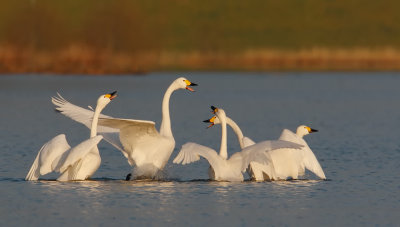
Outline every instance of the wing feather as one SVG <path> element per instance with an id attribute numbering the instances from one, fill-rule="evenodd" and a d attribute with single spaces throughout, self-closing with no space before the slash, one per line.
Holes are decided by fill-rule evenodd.
<path id="1" fill-rule="evenodd" d="M 128 160 L 128 161 L 131 166 L 135 164 L 135 162 L 132 157 L 135 148 L 139 147 L 145 143 L 154 143 L 154 139 L 160 136 L 158 132 L 155 127 L 155 122 L 151 121 L 145 121 L 129 119 L 121 119 L 117 118 L 107 119 L 101 118 L 103 119 L 99 119 L 99 124 L 105 126 L 115 128 L 119 130 L 119 132 L 117 141 L 120 145 L 121 149 L 120 149 L 123 154 Z M 104 135 L 106 140 L 108 141 L 111 134 L 107 134 L 109 135 Z M 117 136 L 115 133 L 111 136 Z M 113 141 L 117 140 L 116 139 L 114 137 Z"/>
<path id="2" fill-rule="evenodd" d="M 99 118 L 99 125 L 108 127 L 116 129 L 120 129 L 128 127 L 134 127 L 146 129 L 148 133 L 153 133 L 158 134 L 157 130 L 155 128 L 155 122 L 151 121 L 139 120 L 131 119 L 111 118 Z"/>
<path id="3" fill-rule="evenodd" d="M 78 161 L 88 154 L 91 150 L 93 148 L 100 142 L 103 137 L 99 135 L 84 141 L 73 148 L 71 149 L 62 165 L 60 166 L 59 170 L 60 172 L 64 172 L 68 167 L 73 165 Z"/>
<path id="4" fill-rule="evenodd" d="M 69 102 L 58 93 L 57 92 L 57 96 L 52 97 L 52 103 L 56 106 L 56 110 L 75 121 L 76 121 L 84 125 L 90 129 L 94 112 L 91 110 L 80 107 Z M 97 132 L 117 132 L 117 130 L 104 127 L 99 127 Z M 109 118 L 111 117 L 103 114 L 100 114 L 101 119 L 102 118 Z"/>
<path id="5" fill-rule="evenodd" d="M 303 145 L 303 148 L 301 149 L 302 159 L 302 166 L 303 166 L 315 174 L 322 179 L 326 179 L 326 177 L 315 155 L 309 147 L 306 142 L 303 138 L 301 138 L 291 131 L 287 129 L 284 129 L 279 139 L 296 143 Z M 300 174 L 304 173 L 304 168 L 299 170 Z"/>
<path id="6" fill-rule="evenodd" d="M 66 138 L 65 134 L 60 134 L 45 144 L 41 152 L 40 151 L 41 154 L 39 158 L 39 162 L 40 174 L 44 175 L 53 171 L 55 171 L 55 167 L 58 163 L 60 159 L 61 156 L 65 153 L 71 148 L 66 139 Z"/>
<path id="7" fill-rule="evenodd" d="M 246 147 L 240 152 L 235 153 L 230 160 L 235 160 L 236 165 L 240 166 L 241 171 L 245 171 L 247 168 L 250 162 L 257 162 L 266 166 L 270 166 L 274 164 L 273 163 L 271 157 L 268 153 L 269 151 L 281 149 L 283 148 L 300 149 L 304 146 L 302 145 L 286 141 L 276 140 L 270 141 L 272 140 L 263 141 Z M 268 167 L 267 169 L 273 169 Z M 271 174 L 270 172 L 266 174 Z"/>
<path id="8" fill-rule="evenodd" d="M 183 145 L 179 153 L 173 161 L 173 163 L 177 164 L 182 163 L 180 164 L 185 165 L 200 160 L 200 156 L 206 159 L 207 159 L 210 164 L 214 169 L 218 168 L 219 164 L 222 160 L 222 158 L 218 155 L 216 151 L 208 147 L 194 143 L 190 142 Z"/>
<path id="9" fill-rule="evenodd" d="M 66 138 L 65 134 L 60 134 L 44 144 L 38 153 L 32 166 L 26 177 L 26 180 L 37 180 L 40 175 L 44 175 L 53 171 L 55 171 L 54 167 L 58 162 L 61 156 L 67 152 L 70 148 Z"/>
<path id="10" fill-rule="evenodd" d="M 243 139 L 242 139 L 244 147 L 250 146 L 255 144 L 255 142 L 251 139 L 247 137 L 243 137 Z"/>
<path id="11" fill-rule="evenodd" d="M 91 110 L 80 107 L 69 102 L 58 93 L 56 94 L 59 96 L 52 97 L 52 103 L 56 106 L 56 110 L 67 117 L 84 125 L 90 129 L 94 112 Z M 114 128 L 106 127 L 99 125 L 97 131 L 99 135 L 103 135 L 104 139 L 112 145 L 121 151 L 123 151 L 123 147 L 119 139 L 119 130 Z M 103 114 L 99 114 L 101 118 L 113 118 Z"/>
<path id="12" fill-rule="evenodd" d="M 264 150 L 256 149 L 259 148 L 253 145 L 245 148 L 240 152 L 235 152 L 237 153 L 233 154 L 229 160 L 230 164 L 238 168 L 243 172 L 245 171 L 250 163 L 251 162 L 257 162 L 261 164 L 267 165 L 271 163 L 272 163 L 270 156 Z"/>
<path id="13" fill-rule="evenodd" d="M 309 170 L 315 174 L 320 178 L 322 179 L 326 179 L 326 177 L 323 170 L 316 157 L 309 147 L 308 147 L 304 149 L 303 156 L 304 166 Z"/>
<path id="14" fill-rule="evenodd" d="M 284 129 L 282 132 L 280 138 L 279 136 L 279 140 L 281 140 L 293 142 L 298 142 L 299 137 L 294 133 L 291 131 L 287 129 Z"/>
<path id="15" fill-rule="evenodd" d="M 40 151 L 38 153 L 28 173 L 25 178 L 25 180 L 29 181 L 34 180 L 38 180 L 38 179 L 40 175 L 39 168 L 38 169 L 39 163 L 39 158 L 41 151 L 44 148 L 42 147 Z"/>

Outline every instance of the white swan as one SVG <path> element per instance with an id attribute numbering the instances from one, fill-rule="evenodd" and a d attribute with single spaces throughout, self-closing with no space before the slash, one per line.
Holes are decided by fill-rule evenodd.
<path id="1" fill-rule="evenodd" d="M 174 80 L 166 91 L 162 103 L 162 121 L 159 133 L 155 127 L 155 122 L 151 121 L 145 121 L 129 119 L 112 118 L 104 115 L 100 116 L 99 125 L 104 127 L 99 127 L 99 134 L 103 135 L 104 139 L 120 150 L 127 159 L 131 166 L 137 165 L 133 170 L 133 178 L 152 178 L 156 177 L 158 172 L 164 168 L 175 146 L 175 141 L 172 133 L 169 109 L 169 101 L 172 94 L 175 90 L 182 89 L 186 89 L 190 91 L 195 91 L 190 87 L 197 85 L 182 77 Z M 56 109 L 66 116 L 87 126 L 91 111 L 72 104 L 61 97 L 53 98 L 53 103 L 57 106 Z"/>
<path id="2" fill-rule="evenodd" d="M 220 150 L 219 154 L 214 150 L 205 146 L 190 142 L 183 145 L 179 153 L 173 161 L 176 164 L 182 163 L 183 165 L 194 162 L 199 160 L 201 156 L 208 160 L 212 170 L 209 173 L 210 179 L 221 181 L 242 181 L 244 180 L 242 172 L 244 172 L 251 161 L 261 162 L 264 166 L 272 165 L 269 155 L 258 146 L 266 146 L 270 145 L 268 141 L 248 147 L 234 154 L 228 159 L 227 146 L 226 114 L 223 109 L 216 109 L 215 112 L 221 123 L 222 133 Z M 272 166 L 270 170 L 274 170 Z"/>
<path id="3" fill-rule="evenodd" d="M 25 179 L 26 180 L 38 180 L 39 176 L 52 172 L 58 172 L 62 174 L 57 179 L 58 181 L 79 180 L 85 180 L 95 173 L 94 172 L 100 167 L 101 159 L 97 145 L 103 137 L 99 135 L 97 137 L 97 124 L 100 113 L 111 100 L 116 97 L 116 92 L 103 95 L 98 98 L 96 108 L 92 116 L 92 122 L 91 126 L 90 139 L 84 141 L 71 149 L 71 148 L 66 139 L 65 134 L 61 134 L 55 137 L 45 144 L 42 147 L 38 153 Z"/>
<path id="4" fill-rule="evenodd" d="M 270 169 L 272 165 L 264 165 L 258 162 L 250 162 L 249 167 L 246 169 L 251 178 L 258 181 L 269 180 L 277 180 L 277 174 L 275 170 L 275 163 L 274 165 L 274 170 Z M 265 141 L 255 147 L 266 151 L 274 164 L 274 159 L 277 156 L 275 152 L 269 153 L 274 150 L 279 150 L 280 152 L 282 148 L 286 148 L 291 151 L 302 149 L 303 145 L 282 140 L 269 140 L 269 142 Z M 241 149 L 256 144 L 253 140 L 249 138 L 244 136 L 239 126 L 230 118 L 226 115 L 226 121 L 228 125 L 232 128 L 236 135 Z M 216 124 L 221 124 L 220 119 L 215 116 L 209 119 L 202 122 L 210 123 L 212 124 L 207 127 L 211 127 Z M 212 112 L 215 113 L 218 108 L 211 106 Z M 278 171 L 279 176 L 280 175 Z"/>
<path id="5" fill-rule="evenodd" d="M 302 125 L 297 128 L 296 133 L 294 133 L 287 129 L 283 130 L 279 140 L 287 141 L 299 144 L 305 146 L 300 150 L 286 149 L 282 149 L 270 152 L 271 156 L 273 160 L 278 179 L 285 179 L 289 177 L 295 179 L 299 177 L 304 175 L 306 169 L 307 169 L 316 175 L 321 179 L 326 179 L 324 172 L 317 159 L 315 155 L 310 148 L 307 143 L 303 138 L 304 136 L 314 132 L 318 132 L 319 131 L 304 125 Z"/>
<path id="6" fill-rule="evenodd" d="M 307 126 L 302 125 L 297 128 L 296 134 L 287 129 L 284 129 L 279 139 L 271 142 L 280 142 L 287 141 L 302 146 L 282 147 L 279 149 L 271 149 L 267 151 L 271 158 L 274 168 L 275 176 L 270 176 L 266 173 L 271 172 L 270 165 L 265 166 L 257 162 L 251 162 L 247 171 L 252 179 L 257 181 L 270 180 L 284 180 L 288 178 L 296 179 L 300 176 L 303 176 L 306 168 L 322 179 L 326 179 L 325 175 L 318 161 L 306 142 L 303 138 L 303 136 L 313 132 L 317 132 L 318 131 Z M 227 117 L 227 122 L 232 128 L 237 135 L 240 146 L 242 149 L 255 143 L 249 138 L 244 136 L 238 125 L 231 119 Z M 203 122 L 212 122 L 209 127 L 215 124 L 221 124 L 218 118 L 214 117 Z"/>

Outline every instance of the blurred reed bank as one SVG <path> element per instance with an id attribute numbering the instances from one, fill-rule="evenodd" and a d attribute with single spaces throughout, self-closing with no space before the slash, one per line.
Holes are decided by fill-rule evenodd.
<path id="1" fill-rule="evenodd" d="M 289 1 L 263 0 L 240 1 L 234 0 L 207 1 L 194 0 L 157 1 L 139 0 L 71 0 L 65 1 L 43 0 L 0 0 L 0 73 L 66 73 L 109 74 L 142 73 L 152 71 L 185 70 L 238 70 L 247 71 L 288 70 L 400 70 L 400 2 L 395 0 L 350 0 L 346 1 L 302 0 Z"/>

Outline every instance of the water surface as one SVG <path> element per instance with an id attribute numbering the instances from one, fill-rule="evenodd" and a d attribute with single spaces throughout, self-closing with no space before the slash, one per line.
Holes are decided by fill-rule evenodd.
<path id="1" fill-rule="evenodd" d="M 398 226 L 399 203 L 400 135 L 399 75 L 394 73 L 185 73 L 156 73 L 145 76 L 114 76 L 110 77 L 30 75 L 0 76 L 0 96 L 2 100 L 0 115 L 0 222 L 0 226 L 47 225 L 95 225 L 110 226 L 154 225 L 235 226 L 249 225 L 306 226 L 312 225 L 325 226 Z M 170 105 L 173 131 L 177 145 L 171 159 L 166 167 L 164 181 L 123 181 L 130 167 L 121 153 L 105 142 L 101 142 L 99 146 L 103 162 L 90 182 L 55 182 L 56 174 L 45 175 L 42 181 L 28 182 L 23 180 L 41 146 L 57 134 L 64 133 L 72 146 L 89 137 L 89 130 L 54 111 L 49 98 L 59 92 L 72 103 L 83 106 L 94 106 L 98 95 L 118 89 L 119 96 L 105 108 L 104 113 L 112 116 L 156 121 L 158 127 L 160 123 L 162 96 L 168 86 L 176 77 L 183 75 L 199 85 L 194 94 L 181 89 L 173 94 Z M 187 166 L 174 165 L 171 161 L 185 142 L 192 141 L 218 150 L 220 142 L 220 126 L 207 129 L 202 121 L 210 117 L 209 105 L 224 108 L 228 115 L 238 123 L 245 135 L 256 141 L 277 138 L 284 127 L 293 130 L 300 124 L 306 124 L 320 131 L 305 138 L 316 155 L 329 180 L 321 181 L 308 172 L 303 180 L 281 182 L 253 182 L 233 183 L 208 181 L 207 169 L 209 164 L 204 160 Z M 233 132 L 228 130 L 228 149 L 229 155 L 240 150 Z"/>

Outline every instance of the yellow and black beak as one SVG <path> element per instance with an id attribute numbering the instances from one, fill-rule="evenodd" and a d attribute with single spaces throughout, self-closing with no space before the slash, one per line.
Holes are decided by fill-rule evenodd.
<path id="1" fill-rule="evenodd" d="M 215 121 L 216 116 L 212 117 L 212 118 L 202 121 L 206 123 L 212 123 L 206 128 L 209 128 L 215 125 L 214 123 L 214 119 Z"/>
<path id="2" fill-rule="evenodd" d="M 318 132 L 318 130 L 310 128 L 311 127 L 307 127 L 307 129 L 309 133 Z"/>
<path id="3" fill-rule="evenodd" d="M 110 99 L 111 100 L 115 98 L 116 96 L 117 98 L 117 93 L 116 95 L 117 91 L 115 91 L 111 93 L 105 95 L 105 97 Z"/>
<path id="4" fill-rule="evenodd" d="M 193 86 L 199 86 L 197 84 L 193 83 L 188 80 L 185 80 L 186 86 L 187 84 L 186 89 L 192 92 L 196 91 L 192 88 L 190 87 Z"/>
<path id="5" fill-rule="evenodd" d="M 211 106 L 212 111 L 210 111 L 214 114 L 216 114 L 218 112 L 218 108 L 214 106 Z"/>

